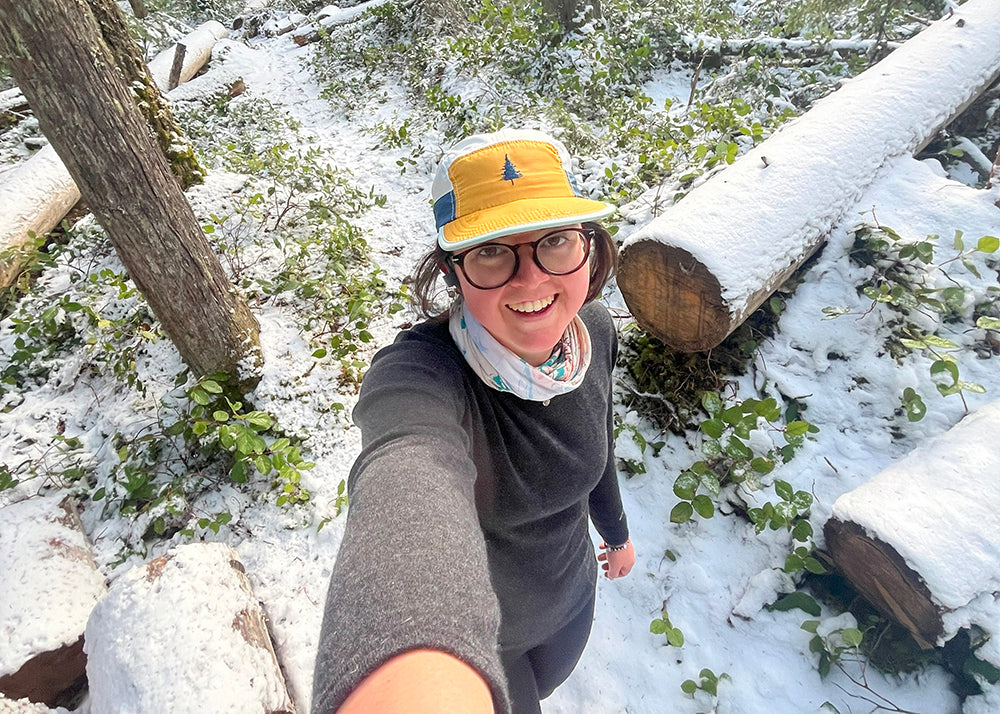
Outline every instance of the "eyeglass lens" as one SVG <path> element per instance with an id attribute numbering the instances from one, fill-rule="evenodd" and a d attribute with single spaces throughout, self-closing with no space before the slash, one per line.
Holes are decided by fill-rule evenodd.
<path id="1" fill-rule="evenodd" d="M 489 289 L 499 287 L 511 280 L 518 269 L 519 257 L 517 249 L 524 245 L 531 245 L 534 261 L 544 272 L 554 275 L 564 275 L 574 272 L 583 266 L 589 256 L 590 240 L 582 229 L 569 228 L 546 234 L 533 243 L 514 246 L 497 243 L 487 243 L 463 253 L 456 262 L 461 266 L 469 283 L 481 289 Z"/>

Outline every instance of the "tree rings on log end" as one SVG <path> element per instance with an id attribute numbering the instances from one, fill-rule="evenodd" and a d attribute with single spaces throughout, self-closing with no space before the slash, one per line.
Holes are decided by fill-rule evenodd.
<path id="1" fill-rule="evenodd" d="M 630 245 L 622 252 L 617 281 L 627 305 L 640 326 L 669 346 L 684 352 L 704 351 L 717 346 L 734 328 L 729 310 L 722 298 L 719 282 L 702 263 L 685 250 L 647 239 Z"/>
<path id="2" fill-rule="evenodd" d="M 943 622 L 938 608 L 931 599 L 931 594 L 918 573 L 909 567 L 893 547 L 868 535 L 858 524 L 832 518 L 823 526 L 827 549 L 837 566 L 852 585 L 875 607 L 908 629 L 920 647 L 929 650 L 943 633 Z"/>

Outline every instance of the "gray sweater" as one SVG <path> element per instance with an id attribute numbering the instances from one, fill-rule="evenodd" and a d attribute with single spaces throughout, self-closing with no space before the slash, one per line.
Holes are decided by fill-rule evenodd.
<path id="1" fill-rule="evenodd" d="M 498 713 L 509 710 L 498 648 L 526 648 L 545 640 L 563 626 L 592 597 L 598 570 L 588 530 L 588 512 L 604 541 L 618 545 L 629 538 L 615 471 L 611 395 L 618 336 L 606 308 L 592 302 L 580 312 L 591 334 L 594 356 L 582 385 L 544 405 L 491 389 L 474 374 L 452 341 L 446 321 L 428 321 L 400 334 L 394 344 L 378 352 L 365 379 L 353 417 L 362 430 L 363 448 L 350 474 L 348 522 L 330 584 L 315 669 L 313 713 L 333 713 L 362 678 L 396 654 L 419 647 L 448 651 L 478 669 L 490 684 Z"/>

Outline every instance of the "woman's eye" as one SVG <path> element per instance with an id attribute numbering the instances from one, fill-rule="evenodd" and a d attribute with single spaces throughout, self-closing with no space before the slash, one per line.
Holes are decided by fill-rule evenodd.
<path id="1" fill-rule="evenodd" d="M 472 257 L 476 259 L 488 260 L 497 258 L 503 255 L 506 251 L 501 246 L 485 246 L 478 249 L 474 252 Z"/>
<path id="2" fill-rule="evenodd" d="M 543 243 L 543 247 L 554 248 L 559 247 L 565 244 L 570 240 L 569 236 L 563 233 L 550 235 L 545 237 Z"/>

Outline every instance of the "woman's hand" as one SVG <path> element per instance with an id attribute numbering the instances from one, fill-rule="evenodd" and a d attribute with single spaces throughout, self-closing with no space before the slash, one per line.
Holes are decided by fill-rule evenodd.
<path id="1" fill-rule="evenodd" d="M 605 576 L 609 579 L 615 579 L 629 574 L 635 562 L 635 553 L 634 548 L 630 540 L 628 540 L 624 549 L 616 550 L 608 550 L 608 545 L 602 541 L 600 548 L 604 551 L 598 556 L 598 560 L 602 562 L 602 567 L 605 572 Z"/>

